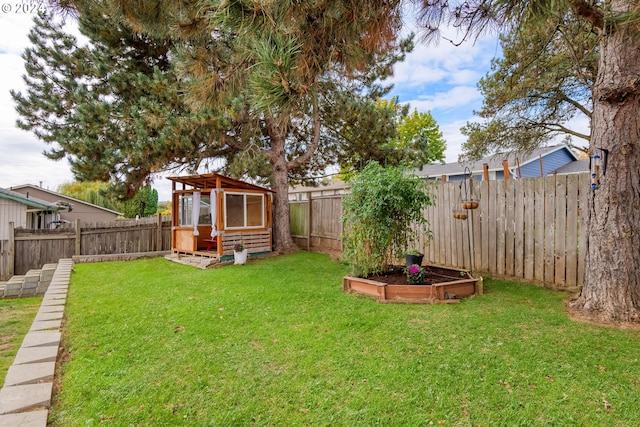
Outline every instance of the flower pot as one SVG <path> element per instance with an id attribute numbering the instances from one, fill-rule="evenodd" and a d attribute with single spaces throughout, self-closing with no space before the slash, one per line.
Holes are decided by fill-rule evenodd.
<path id="1" fill-rule="evenodd" d="M 406 267 L 415 264 L 421 266 L 423 260 L 424 254 L 415 255 L 405 254 Z"/>
<path id="2" fill-rule="evenodd" d="M 234 251 L 234 264 L 246 264 L 247 260 L 248 252 L 247 248 L 242 251 Z"/>

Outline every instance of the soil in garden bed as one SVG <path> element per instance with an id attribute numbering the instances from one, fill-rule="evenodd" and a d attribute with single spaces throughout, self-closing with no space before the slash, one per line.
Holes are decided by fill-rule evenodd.
<path id="1" fill-rule="evenodd" d="M 430 266 L 426 266 L 425 269 L 424 285 L 429 285 L 437 283 L 449 282 L 462 279 L 466 277 L 466 274 L 461 275 L 459 271 Z M 410 285 L 404 272 L 404 267 L 395 267 L 390 271 L 384 274 L 368 276 L 367 279 L 393 285 Z"/>

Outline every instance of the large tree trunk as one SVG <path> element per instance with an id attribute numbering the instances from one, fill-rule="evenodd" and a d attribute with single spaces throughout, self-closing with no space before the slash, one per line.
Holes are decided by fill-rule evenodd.
<path id="1" fill-rule="evenodd" d="M 285 148 L 285 140 L 283 126 L 275 121 L 273 117 L 265 116 L 267 132 L 271 143 L 271 149 L 266 153 L 272 165 L 275 192 L 274 199 L 274 212 L 275 250 L 284 254 L 298 249 L 291 236 L 290 229 L 290 219 L 288 195 L 289 184 L 288 179 L 288 172 L 308 162 L 314 154 L 319 144 L 321 127 L 317 99 L 314 95 L 311 102 L 313 109 L 313 138 L 305 153 L 292 160 L 287 159 Z"/>
<path id="2" fill-rule="evenodd" d="M 640 44 L 637 36 L 620 29 L 603 36 L 600 44 L 598 76 L 593 89 L 593 107 L 591 151 L 606 158 L 606 168 L 601 175 L 599 188 L 591 193 L 590 199 L 585 280 L 580 296 L 571 305 L 592 320 L 603 322 L 640 322 L 640 107 Z"/>
<path id="3" fill-rule="evenodd" d="M 268 155 L 272 168 L 273 175 L 274 205 L 273 217 L 274 227 L 275 251 L 282 253 L 287 253 L 297 249 L 290 232 L 290 220 L 288 196 L 288 166 L 285 149 L 285 141 L 278 128 L 273 123 L 269 122 L 267 129 L 270 137 L 271 147 Z"/>

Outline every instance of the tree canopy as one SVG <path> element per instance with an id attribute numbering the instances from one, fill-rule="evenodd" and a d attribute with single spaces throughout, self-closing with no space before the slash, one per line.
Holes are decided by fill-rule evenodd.
<path id="1" fill-rule="evenodd" d="M 49 17 L 40 17 L 31 33 L 34 47 L 26 51 L 28 94 L 14 93 L 21 119 L 19 124 L 55 146 L 46 154 L 55 160 L 67 156 L 78 179 L 110 180 L 129 196 L 148 182 L 152 173 L 185 164 L 192 173 L 204 166 L 237 177 L 247 177 L 269 183 L 276 190 L 275 217 L 283 234 L 275 239 L 282 248 L 293 246 L 288 231 L 287 190 L 289 179 L 300 180 L 334 162 L 345 141 L 335 137 L 345 129 L 330 124 L 331 112 L 347 103 L 361 111 L 389 90 L 377 82 L 389 75 L 393 65 L 413 47 L 411 39 L 396 41 L 394 36 L 400 27 L 398 3 L 382 17 L 381 12 L 353 11 L 350 2 L 335 2 L 330 5 L 302 2 L 293 7 L 284 3 L 255 4 L 236 2 L 140 2 L 79 0 L 59 2 L 78 17 L 81 30 L 92 42 L 82 48 Z M 373 119 L 381 123 L 360 134 L 376 140 L 375 132 L 386 128 L 384 113 Z M 362 144 L 350 151 L 373 151 L 375 146 Z M 355 124 L 363 130 L 369 123 L 364 122 Z"/>
<path id="2" fill-rule="evenodd" d="M 479 81 L 479 88 L 484 97 L 482 109 L 475 112 L 483 121 L 466 123 L 461 132 L 469 138 L 463 146 L 465 158 L 477 159 L 497 151 L 516 151 L 529 152 L 558 136 L 565 136 L 565 141 L 576 150 L 587 151 L 584 144 L 589 142 L 590 135 L 571 128 L 569 122 L 576 117 L 584 117 L 590 120 L 592 110 L 591 89 L 597 72 L 596 35 L 585 28 L 586 23 L 570 16 L 566 19 L 550 19 L 535 27 L 518 28 L 501 36 L 502 56 L 493 60 L 491 72 Z"/>

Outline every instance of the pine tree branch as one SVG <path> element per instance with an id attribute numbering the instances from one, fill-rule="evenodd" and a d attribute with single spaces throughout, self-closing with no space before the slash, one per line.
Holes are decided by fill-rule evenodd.
<path id="1" fill-rule="evenodd" d="M 591 4 L 585 0 L 571 0 L 569 4 L 578 17 L 579 16 L 591 24 L 596 28 L 603 30 L 605 25 L 604 13 L 597 7 L 596 8 L 595 3 Z"/>
<path id="2" fill-rule="evenodd" d="M 311 159 L 319 145 L 321 129 L 320 115 L 319 112 L 317 96 L 313 96 L 312 106 L 313 108 L 313 139 L 312 143 L 308 148 L 306 152 L 295 159 L 288 162 L 287 165 L 287 169 L 290 170 L 294 169 L 306 163 Z"/>

